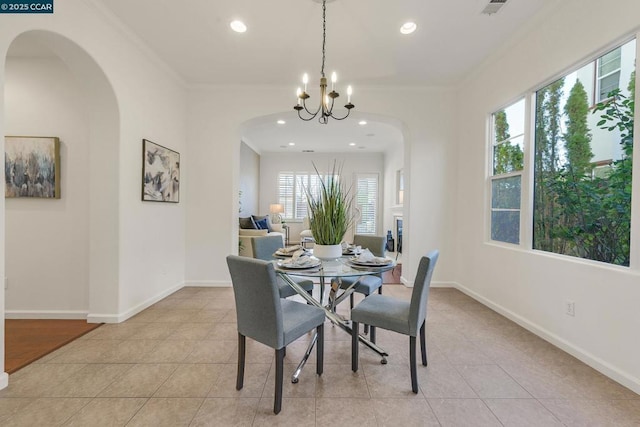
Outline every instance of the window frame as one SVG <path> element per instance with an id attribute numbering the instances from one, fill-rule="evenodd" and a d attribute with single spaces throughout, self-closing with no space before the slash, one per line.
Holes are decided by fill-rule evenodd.
<path id="1" fill-rule="evenodd" d="M 521 96 L 516 96 L 509 102 L 490 109 L 491 113 L 486 115 L 486 130 L 485 137 L 488 142 L 485 146 L 486 183 L 485 190 L 485 244 L 539 253 L 547 257 L 557 258 L 570 262 L 603 267 L 625 271 L 638 271 L 640 267 L 640 243 L 635 241 L 640 234 L 640 220 L 636 220 L 640 211 L 640 149 L 634 150 L 633 159 L 634 168 L 632 176 L 631 233 L 630 264 L 626 266 L 606 263 L 585 258 L 533 249 L 534 205 L 534 165 L 535 147 L 532 140 L 535 126 L 535 118 L 536 92 L 570 73 L 596 61 L 601 56 L 636 39 L 636 100 L 640 100 L 640 90 L 637 86 L 640 79 L 637 62 L 640 57 L 640 31 L 635 30 L 611 41 L 597 50 L 523 91 Z M 523 97 L 525 98 L 525 124 L 524 153 L 521 188 L 520 245 L 491 240 L 491 190 L 493 171 L 493 127 L 492 114 L 506 108 Z M 636 132 L 633 143 L 635 147 L 640 147 L 640 132 Z M 592 101 L 596 99 L 596 82 L 592 81 Z M 637 128 L 640 129 L 640 114 L 633 118 Z M 593 76 L 596 81 L 597 71 L 594 70 Z"/>
<path id="2" fill-rule="evenodd" d="M 354 186 L 352 208 L 358 212 L 358 214 L 353 224 L 354 235 L 355 234 L 375 235 L 379 234 L 380 224 L 380 210 L 381 196 L 380 192 L 381 186 L 380 174 L 376 172 L 372 173 L 360 172 L 355 172 L 353 175 L 353 180 Z M 374 224 L 373 231 L 361 231 L 358 229 L 358 225 L 362 218 L 362 211 L 357 202 L 358 196 L 358 184 L 360 179 L 370 179 L 375 177 L 376 187 L 375 195 L 376 199 L 375 201 Z"/>
<path id="3" fill-rule="evenodd" d="M 595 71 L 594 75 L 596 82 L 594 86 L 594 105 L 608 99 L 609 90 L 606 94 L 601 94 L 602 84 L 603 80 L 617 73 L 618 75 L 616 88 L 620 89 L 620 80 L 622 69 L 622 47 L 625 43 L 622 44 L 613 49 L 612 49 L 605 53 L 598 56 L 594 61 Z M 602 57 L 616 51 L 619 53 L 617 60 L 619 63 L 617 68 L 603 75 L 600 75 L 600 71 L 602 64 Z"/>
<path id="4" fill-rule="evenodd" d="M 520 246 L 524 245 L 524 238 L 523 216 L 525 205 L 525 200 L 524 185 L 528 185 L 528 179 L 526 179 L 527 164 L 529 157 L 528 150 L 529 142 L 529 138 L 528 134 L 530 126 L 529 113 L 529 103 L 527 95 L 521 95 L 489 114 L 488 121 L 488 156 L 487 160 L 488 166 L 486 194 L 487 194 L 486 200 L 487 206 L 485 212 L 487 216 L 485 237 L 488 242 L 499 245 Z M 495 133 L 495 116 L 498 112 L 502 111 L 520 102 L 524 102 L 524 108 L 523 117 L 524 125 L 523 132 L 503 140 L 497 141 Z M 501 145 L 522 137 L 523 166 L 521 170 L 507 172 L 505 173 L 496 174 L 494 161 L 496 148 Z M 520 186 L 521 190 L 520 199 L 520 209 L 493 208 L 493 181 L 520 176 Z M 508 211 L 519 211 L 519 220 L 518 243 L 496 240 L 492 239 L 493 212 L 506 212 Z"/>
<path id="5" fill-rule="evenodd" d="M 321 180 L 326 182 L 328 175 L 323 174 L 319 175 L 316 171 L 302 171 L 280 170 L 277 175 L 277 195 L 278 203 L 283 205 L 284 211 L 281 216 L 283 220 L 291 222 L 302 222 L 308 215 L 308 206 L 306 202 L 306 198 L 305 185 L 309 186 L 310 182 L 315 181 L 315 185 L 318 186 Z M 282 175 L 288 175 L 292 176 L 293 182 L 293 189 L 290 196 L 282 196 Z M 299 205 L 304 199 L 304 215 L 298 215 Z M 290 208 L 286 198 L 291 197 L 291 203 Z M 335 174 L 334 178 L 340 182 L 340 176 Z M 289 210 L 292 211 L 293 216 L 288 216 Z M 317 188 L 311 192 L 317 194 Z"/>

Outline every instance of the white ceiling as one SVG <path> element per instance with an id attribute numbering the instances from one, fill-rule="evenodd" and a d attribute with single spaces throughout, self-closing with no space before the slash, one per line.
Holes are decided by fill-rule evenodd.
<path id="1" fill-rule="evenodd" d="M 321 63 L 322 6 L 313 0 L 97 0 L 130 28 L 189 83 L 214 84 L 272 84 L 296 85 L 304 71 L 317 78 Z M 327 73 L 336 69 L 343 82 L 353 82 L 355 86 L 376 85 L 446 85 L 455 83 L 512 35 L 542 7 L 558 0 L 509 0 L 499 13 L 489 16 L 479 13 L 490 0 L 336 0 L 327 4 Z M 248 32 L 238 35 L 229 29 L 229 21 L 239 18 L 247 24 Z M 402 36 L 398 29 L 408 20 L 416 21 L 418 28 L 412 35 Z"/>
<path id="2" fill-rule="evenodd" d="M 257 118 L 249 122 L 242 133 L 244 141 L 259 152 L 306 152 L 310 151 L 320 153 L 355 152 L 383 152 L 391 150 L 401 150 L 403 141 L 399 126 L 387 119 L 374 116 L 355 113 L 346 120 L 340 121 L 333 121 L 325 125 L 318 123 L 316 119 L 306 122 L 299 119 L 294 110 L 289 113 L 283 114 L 275 114 Z M 278 124 L 277 120 L 284 120 L 286 124 Z M 367 122 L 361 126 L 360 121 Z"/>
<path id="3" fill-rule="evenodd" d="M 322 6 L 315 0 L 185 0 L 93 0 L 102 9 L 115 16 L 177 73 L 188 84 L 237 85 L 277 85 L 291 88 L 292 94 L 305 71 L 310 74 L 310 90 L 316 89 L 321 63 Z M 362 0 L 333 0 L 327 4 L 326 74 L 337 71 L 341 83 L 354 85 L 354 91 L 373 86 L 453 86 L 518 32 L 534 15 L 559 0 L 509 0 L 499 13 L 489 16 L 480 13 L 490 0 L 402 0 L 382 1 Z M 273 151 L 311 149 L 318 151 L 349 151 L 356 150 L 381 151 L 401 142 L 399 132 L 388 124 L 367 117 L 368 125 L 364 127 L 349 119 L 342 122 L 332 121 L 326 125 L 300 121 L 291 111 L 285 126 L 276 126 L 272 117 L 256 119 L 243 135 L 252 146 L 262 152 Z M 248 31 L 241 35 L 230 30 L 229 21 L 239 18 L 247 24 Z M 400 34 L 399 27 L 408 20 L 416 22 L 419 28 L 409 36 Z M 353 141 L 357 144 L 355 149 L 346 144 Z M 273 111 L 288 110 L 288 105 Z M 296 142 L 293 148 L 287 142 Z"/>

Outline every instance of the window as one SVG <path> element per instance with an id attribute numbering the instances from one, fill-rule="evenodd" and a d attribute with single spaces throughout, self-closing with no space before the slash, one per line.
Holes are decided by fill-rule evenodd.
<path id="1" fill-rule="evenodd" d="M 308 207 L 305 188 L 314 196 L 318 194 L 321 183 L 326 177 L 320 176 L 315 172 L 295 172 L 281 171 L 278 176 L 278 203 L 283 205 L 284 209 L 283 219 L 288 220 L 303 220 L 308 214 Z"/>
<path id="2" fill-rule="evenodd" d="M 520 223 L 521 183 L 524 153 L 523 151 L 524 139 L 525 101 L 522 99 L 506 108 L 496 112 L 492 116 L 492 173 L 490 178 L 491 184 L 491 239 L 497 241 L 518 244 L 520 240 Z"/>
<path id="3" fill-rule="evenodd" d="M 635 39 L 538 90 L 535 95 L 535 140 L 533 212 L 533 248 L 545 251 L 620 265 L 628 266 L 630 258 L 631 187 L 633 137 L 633 89 L 635 85 Z M 594 69 L 596 73 L 598 103 L 591 110 L 585 85 L 594 80 Z"/>
<path id="4" fill-rule="evenodd" d="M 356 234 L 377 234 L 377 228 L 378 192 L 378 174 L 356 174 L 355 207 L 358 213 L 355 226 L 355 230 Z"/>
<path id="5" fill-rule="evenodd" d="M 599 58 L 596 62 L 597 72 L 597 85 L 598 89 L 597 96 L 597 101 L 599 102 L 608 98 L 608 94 L 612 91 L 619 89 L 620 85 L 621 67 L 621 48 L 619 47 L 615 49 Z"/>

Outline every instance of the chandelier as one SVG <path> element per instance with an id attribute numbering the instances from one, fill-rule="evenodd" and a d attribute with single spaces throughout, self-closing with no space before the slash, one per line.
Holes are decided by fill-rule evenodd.
<path id="1" fill-rule="evenodd" d="M 335 91 L 335 84 L 337 80 L 337 74 L 333 72 L 331 78 L 331 91 L 327 94 L 327 81 L 324 70 L 325 64 L 326 24 L 326 0 L 322 0 L 323 22 L 322 51 L 322 60 L 320 84 L 320 106 L 313 112 L 307 108 L 306 101 L 310 96 L 307 92 L 308 75 L 305 73 L 303 77 L 304 90 L 297 88 L 297 104 L 293 108 L 297 111 L 300 118 L 305 121 L 309 121 L 318 116 L 318 121 L 322 124 L 327 124 L 329 119 L 344 120 L 355 106 L 351 102 L 352 88 L 348 85 L 347 92 L 347 104 L 343 106 L 347 111 L 343 117 L 338 117 L 333 114 L 334 101 L 339 97 L 339 93 Z M 304 109 L 305 115 L 302 114 Z"/>

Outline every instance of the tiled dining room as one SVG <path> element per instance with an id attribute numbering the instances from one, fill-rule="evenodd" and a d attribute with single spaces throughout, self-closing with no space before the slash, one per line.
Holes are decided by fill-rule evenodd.
<path id="1" fill-rule="evenodd" d="M 324 373 L 317 377 L 313 352 L 296 385 L 288 379 L 303 355 L 311 335 L 306 335 L 286 348 L 283 410 L 278 416 L 273 413 L 274 379 L 274 350 L 248 339 L 244 389 L 236 391 L 237 331 L 233 289 L 185 287 L 122 324 L 106 324 L 11 375 L 10 386 L 0 392 L 0 424 L 4 426 L 250 426 L 273 425 L 310 426 L 348 426 L 361 425 L 400 426 L 640 426 L 640 396 L 455 289 L 434 287 L 430 290 L 427 315 L 428 366 L 418 365 L 419 393 L 412 393 L 408 364 L 408 337 L 379 329 L 377 342 L 389 352 L 388 364 L 382 365 L 378 355 L 361 346 L 359 372 L 351 372 L 351 337 L 327 321 L 325 325 Z M 385 284 L 383 294 L 407 300 L 412 290 L 400 284 Z M 349 304 L 340 304 L 337 313 L 348 316 Z"/>
<path id="2" fill-rule="evenodd" d="M 640 0 L 481 0 L 453 1 L 281 0 L 277 1 L 63 0 L 53 0 L 0 0 L 0 150 L 5 152 L 5 197 L 0 199 L 0 323 L 15 320 L 74 320 L 98 327 L 14 371 L 5 361 L 16 349 L 0 324 L 0 426 L 357 426 L 640 426 L 640 184 L 640 153 L 633 152 L 635 99 L 640 96 L 636 66 L 640 48 Z M 383 281 L 382 297 L 411 300 L 424 254 L 436 249 L 440 255 L 425 305 L 427 362 L 410 357 L 422 319 L 409 335 L 383 329 L 356 319 L 380 298 L 375 289 L 356 290 L 354 310 L 346 298 L 312 325 L 323 336 L 323 358 L 313 350 L 296 383 L 290 379 L 315 336 L 306 330 L 283 350 L 247 337 L 243 388 L 238 383 L 238 357 L 243 351 L 235 283 L 225 260 L 256 247 L 244 243 L 279 235 L 285 240 L 278 247 L 296 244 L 332 246 L 355 243 L 356 233 L 386 239 L 393 249 L 360 261 L 359 268 L 397 268 L 395 275 Z M 349 226 L 335 242 L 322 242 L 323 233 L 301 234 L 320 222 L 307 198 L 332 177 L 354 190 Z M 274 301 L 295 301 L 298 312 L 321 309 L 290 283 Z M 298 251 L 279 266 L 298 272 L 326 268 Z M 277 384 L 284 352 L 284 379 L 281 411 Z M 324 168 L 344 161 L 344 175 Z M 344 329 L 360 322 L 361 339 Z M 389 326 L 395 319 L 382 309 L 377 315 Z M 318 302 L 321 286 L 307 283 Z M 240 226 L 255 215 L 254 230 Z M 350 274 L 325 276 L 346 281 Z"/>

